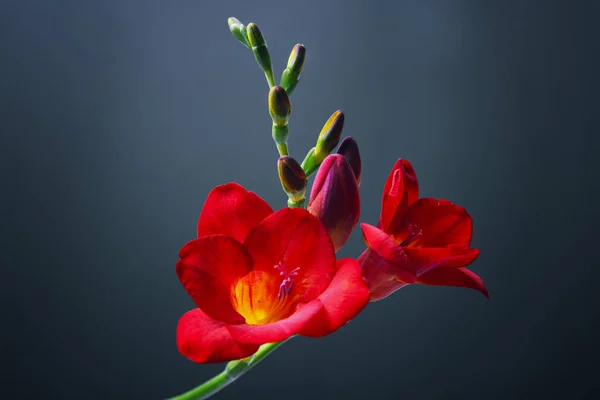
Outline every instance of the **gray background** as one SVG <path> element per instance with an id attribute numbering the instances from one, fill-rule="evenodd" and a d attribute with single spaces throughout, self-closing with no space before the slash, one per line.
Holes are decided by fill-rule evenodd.
<path id="1" fill-rule="evenodd" d="M 0 10 L 1 242 L 2 342 L 2 398 L 159 399 L 187 390 L 221 370 L 221 365 L 197 365 L 180 356 L 175 345 L 175 323 L 193 305 L 175 276 L 174 266 L 180 246 L 194 236 L 197 217 L 208 191 L 216 185 L 235 180 L 261 195 L 276 209 L 286 204 L 276 176 L 276 157 L 266 105 L 267 85 L 253 58 L 227 31 L 228 16 L 258 23 L 267 39 L 278 77 L 293 45 L 301 41 L 308 49 L 304 75 L 292 98 L 291 151 L 301 159 L 329 115 L 339 107 L 347 113 L 345 134 L 356 137 L 363 155 L 362 221 L 376 224 L 382 187 L 389 170 L 399 156 L 414 162 L 424 196 L 446 198 L 466 207 L 475 220 L 474 244 L 482 253 L 472 267 L 487 282 L 492 300 L 465 289 L 412 286 L 370 306 L 350 324 L 324 339 L 296 338 L 216 398 L 299 399 L 424 399 L 589 398 L 598 396 L 598 258 L 598 130 L 597 41 L 598 1 L 349 1 L 287 2 L 123 1 L 3 1 Z M 358 229 L 340 255 L 357 257 L 364 247 Z"/>

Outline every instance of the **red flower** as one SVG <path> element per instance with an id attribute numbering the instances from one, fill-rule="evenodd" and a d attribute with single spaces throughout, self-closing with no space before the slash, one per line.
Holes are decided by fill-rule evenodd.
<path id="1" fill-rule="evenodd" d="M 361 275 L 360 266 L 356 260 L 345 258 L 336 261 L 334 249 L 325 229 L 318 219 L 303 209 L 284 209 L 274 212 L 264 200 L 234 182 L 214 188 L 208 196 L 200 216 L 198 226 L 198 238 L 183 246 L 176 268 L 178 277 L 198 308 L 192 310 L 183 315 L 177 327 L 177 341 L 180 352 L 193 361 L 204 363 L 222 362 L 251 356 L 261 344 L 282 341 L 295 334 L 312 337 L 320 337 L 331 333 L 345 324 L 366 306 L 369 296 L 368 289 Z"/>
<path id="2" fill-rule="evenodd" d="M 472 232 L 472 220 L 466 210 L 448 201 L 429 198 L 418 198 L 418 182 L 412 166 L 407 160 L 398 159 L 386 182 L 382 198 L 382 208 L 378 227 L 362 223 L 363 236 L 368 248 L 358 259 L 363 269 L 363 275 L 370 285 L 371 301 L 383 299 L 407 284 L 417 283 L 431 285 L 465 287 L 477 290 L 489 297 L 483 282 L 478 276 L 464 267 L 474 261 L 479 254 L 479 250 L 470 247 Z"/>
<path id="3" fill-rule="evenodd" d="M 358 221 L 360 213 L 360 202 L 357 178 L 350 163 L 348 158 L 340 154 L 330 154 L 322 163 L 315 177 L 310 196 L 308 211 L 318 217 L 328 231 L 336 252 L 345 244 Z"/>

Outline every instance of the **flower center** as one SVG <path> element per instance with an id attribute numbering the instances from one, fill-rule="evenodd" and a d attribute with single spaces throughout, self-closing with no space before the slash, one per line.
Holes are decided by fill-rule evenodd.
<path id="1" fill-rule="evenodd" d="M 230 296 L 233 308 L 244 317 L 247 324 L 254 325 L 260 325 L 280 320 L 290 315 L 300 296 L 292 295 L 295 279 L 300 271 L 299 267 L 289 271 L 283 263 L 279 262 L 273 268 L 280 273 L 259 270 L 251 272 L 233 284 Z"/>
<path id="2" fill-rule="evenodd" d="M 294 280 L 298 273 L 300 267 L 295 268 L 291 271 L 287 271 L 287 270 L 281 261 L 273 267 L 280 271 L 280 275 L 283 279 L 279 287 L 278 300 L 286 296 L 288 296 L 293 288 Z"/>
<path id="3" fill-rule="evenodd" d="M 407 247 L 417 247 L 419 242 L 419 238 L 422 236 L 423 232 L 417 225 L 410 223 L 408 225 L 408 234 L 407 238 L 403 240 L 400 244 L 400 246 Z"/>

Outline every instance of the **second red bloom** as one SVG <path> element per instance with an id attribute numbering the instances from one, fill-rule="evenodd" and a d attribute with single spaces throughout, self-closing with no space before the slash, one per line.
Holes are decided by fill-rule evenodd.
<path id="1" fill-rule="evenodd" d="M 478 276 L 464 267 L 475 260 L 479 254 L 479 250 L 470 247 L 472 232 L 472 220 L 465 209 L 446 200 L 419 197 L 417 178 L 411 164 L 407 161 L 400 159 L 395 164 L 386 182 L 383 193 L 380 220 L 377 227 L 367 224 L 361 224 L 364 238 L 369 248 L 358 258 L 371 291 L 371 301 L 380 300 L 406 285 L 416 283 L 440 286 L 454 286 L 472 288 L 488 296 L 484 283 Z"/>

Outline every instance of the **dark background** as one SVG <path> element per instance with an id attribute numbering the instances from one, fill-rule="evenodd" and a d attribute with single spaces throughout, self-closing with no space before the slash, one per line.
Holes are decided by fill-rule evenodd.
<path id="1" fill-rule="evenodd" d="M 287 399 L 524 399 L 539 395 L 548 398 L 580 399 L 598 397 L 598 226 L 598 43 L 598 1 L 303 1 L 287 2 L 123 1 L 3 1 L 0 8 L 0 54 L 1 200 L 2 381 L 0 398 L 160 399 L 186 391 L 221 370 L 221 365 L 196 365 L 177 353 L 174 330 L 180 316 L 194 306 L 176 277 L 174 267 L 180 246 L 194 237 L 197 217 L 211 187 L 234 180 L 263 196 L 276 209 L 286 204 L 276 176 L 276 157 L 266 105 L 267 85 L 251 54 L 229 34 L 226 20 L 230 16 L 258 24 L 266 37 L 278 78 L 294 43 L 301 42 L 309 49 L 302 80 L 292 97 L 291 152 L 302 159 L 329 115 L 339 107 L 347 113 L 345 134 L 357 138 L 363 155 L 362 222 L 377 223 L 382 186 L 397 157 L 411 160 L 420 179 L 423 197 L 443 197 L 466 207 L 475 220 L 474 244 L 482 253 L 472 267 L 488 284 L 492 300 L 466 289 L 411 286 L 378 303 L 371 304 L 350 324 L 325 339 L 295 338 L 216 398 Z M 358 229 L 340 255 L 357 257 L 364 247 Z"/>

